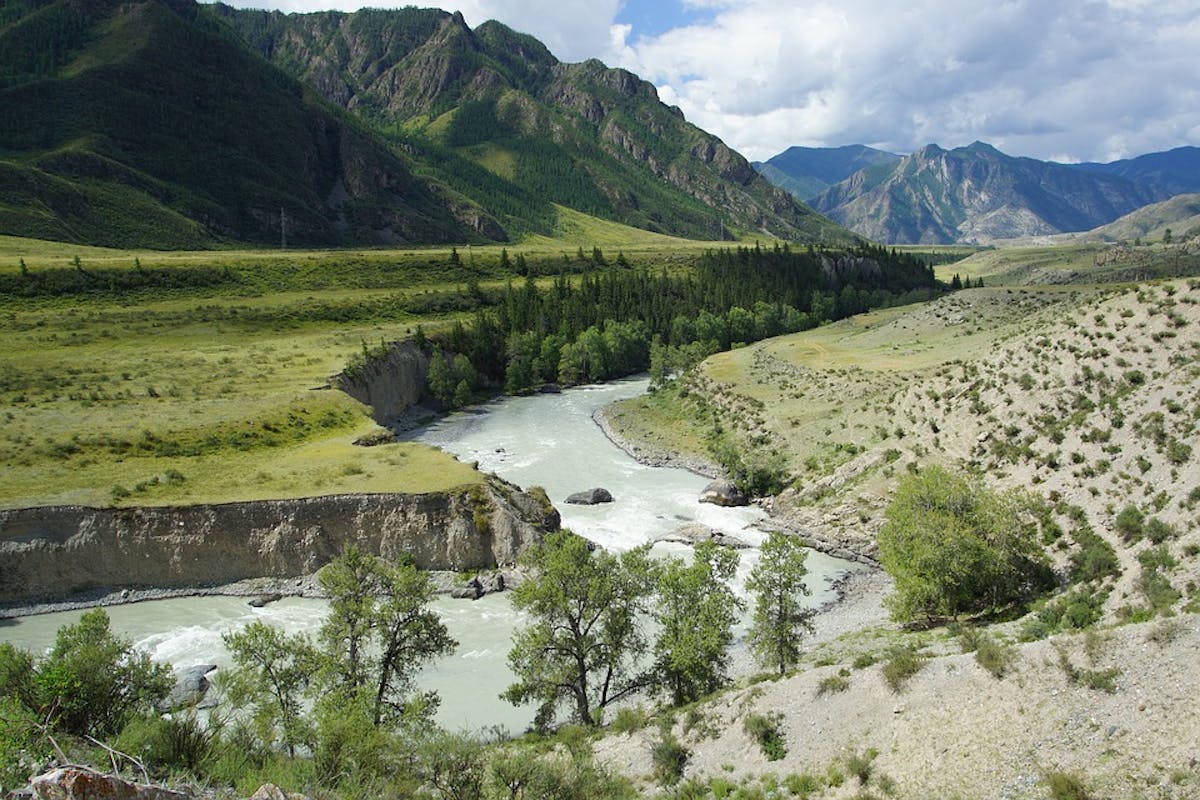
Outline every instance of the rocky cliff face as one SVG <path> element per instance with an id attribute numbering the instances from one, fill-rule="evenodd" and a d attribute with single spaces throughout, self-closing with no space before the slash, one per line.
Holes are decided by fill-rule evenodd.
<path id="1" fill-rule="evenodd" d="M 533 196 L 648 229 L 700 238 L 723 237 L 726 228 L 761 231 L 804 241 L 848 241 L 853 238 L 759 176 L 745 159 L 715 137 L 688 123 L 679 109 L 662 104 L 654 86 L 626 70 L 611 69 L 595 59 L 576 64 L 559 62 L 538 40 L 491 21 L 472 30 L 459 14 L 413 8 L 342 13 L 289 14 L 235 9 L 217 3 L 213 11 L 233 27 L 253 49 L 320 92 L 325 99 L 371 120 L 422 134 L 493 170 L 497 152 L 513 159 L 496 174 Z"/>
<path id="2" fill-rule="evenodd" d="M 67 506 L 0 511 L 0 604 L 56 600 L 99 588 L 173 588 L 217 585 L 253 577 L 290 577 L 311 574 L 337 555 L 350 542 L 367 552 L 391 559 L 407 552 L 424 569 L 467 570 L 515 563 L 521 553 L 559 525 L 557 511 L 501 479 L 489 478 L 486 483 L 448 493 L 420 495 L 348 495 L 211 505 L 107 509 Z"/>
<path id="3" fill-rule="evenodd" d="M 337 386 L 352 397 L 371 407 L 373 419 L 381 425 L 390 426 L 410 408 L 420 402 L 425 392 L 429 358 L 409 340 L 394 343 L 386 355 L 369 359 L 358 368 L 341 373 L 336 379 Z"/>

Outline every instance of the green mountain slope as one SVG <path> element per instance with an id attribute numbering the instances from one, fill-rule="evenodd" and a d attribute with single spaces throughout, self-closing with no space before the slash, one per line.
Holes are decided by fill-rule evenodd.
<path id="1" fill-rule="evenodd" d="M 1113 220 L 1142 206 L 1165 198 L 1160 192 L 1115 175 L 1095 174 L 1060 164 L 1007 156 L 986 143 L 978 143 L 948 151 L 931 144 L 893 164 L 871 167 L 824 191 L 813 203 L 814 207 L 862 235 L 887 243 L 932 243 L 977 242 L 1086 230 Z"/>
<path id="2" fill-rule="evenodd" d="M 1200 194 L 1180 194 L 1167 200 L 1142 207 L 1108 224 L 1084 233 L 1072 235 L 1071 240 L 1111 242 L 1132 241 L 1139 238 L 1149 241 L 1162 240 L 1167 231 L 1171 231 L 1171 239 L 1179 241 L 1200 237 Z"/>
<path id="3" fill-rule="evenodd" d="M 857 171 L 880 164 L 890 164 L 900 160 L 901 156 L 862 145 L 848 145 L 834 148 L 791 147 L 765 162 L 754 162 L 753 167 L 770 181 L 805 202 L 811 201 L 827 188 L 848 178 Z"/>
<path id="4" fill-rule="evenodd" d="M 439 242 L 503 237 L 504 231 L 479 206 L 449 189 L 413 173 L 409 158 L 380 142 L 368 129 L 253 53 L 208 10 L 189 0 L 29 0 L 5 4 L 0 15 L 0 232 L 109 246 L 194 247 L 229 241 L 268 243 L 280 241 L 280 213 L 285 214 L 288 243 Z"/>
<path id="5" fill-rule="evenodd" d="M 326 99 L 358 114 L 424 164 L 427 173 L 495 212 L 508 229 L 551 234 L 556 223 L 549 202 L 655 232 L 706 239 L 761 233 L 802 241 L 847 241 L 852 237 L 759 176 L 745 159 L 714 137 L 687 123 L 680 112 L 661 103 L 653 86 L 624 70 L 610 69 L 595 60 L 573 65 L 559 62 L 539 41 L 491 21 L 471 30 L 459 15 L 416 8 L 299 14 L 236 10 L 219 4 L 213 8 L 258 52 L 317 90 Z"/>

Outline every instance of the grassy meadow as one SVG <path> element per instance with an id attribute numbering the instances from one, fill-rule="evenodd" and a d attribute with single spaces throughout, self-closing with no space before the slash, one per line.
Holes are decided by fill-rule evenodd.
<path id="1" fill-rule="evenodd" d="M 610 264 L 620 251 L 632 265 L 683 270 L 707 245 L 635 230 L 561 208 L 561 239 L 537 238 L 508 247 L 330 250 L 125 251 L 2 236 L 0 247 L 0 348 L 0 508 L 69 503 L 105 506 L 214 502 L 352 492 L 434 492 L 481 480 L 478 472 L 435 450 L 409 442 L 362 448 L 352 441 L 376 429 L 365 407 L 327 384 L 362 347 L 411 335 L 418 323 L 431 330 L 472 314 L 463 298 L 523 278 L 500 260 L 521 254 L 541 284 L 565 268 L 578 272 L 595 269 L 591 248 L 599 246 Z"/>

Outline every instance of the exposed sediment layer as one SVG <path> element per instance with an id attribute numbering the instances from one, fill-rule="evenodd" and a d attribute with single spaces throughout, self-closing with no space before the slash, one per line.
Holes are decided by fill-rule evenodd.
<path id="1" fill-rule="evenodd" d="M 186 506 L 103 509 L 78 506 L 42 507 L 0 511 L 0 605 L 58 600 L 104 588 L 173 588 L 213 586 L 256 577 L 294 577 L 313 573 L 352 542 L 365 552 L 393 558 L 407 552 L 421 569 L 461 571 L 513 564 L 526 548 L 541 541 L 544 532 L 558 528 L 558 512 L 500 479 L 490 477 L 486 483 L 449 492 L 417 495 L 367 494 Z"/>

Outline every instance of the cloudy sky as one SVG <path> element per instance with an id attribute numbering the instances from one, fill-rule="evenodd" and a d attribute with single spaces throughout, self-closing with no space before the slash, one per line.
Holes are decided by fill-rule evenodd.
<path id="1" fill-rule="evenodd" d="M 904 154 L 932 141 L 948 148 L 984 140 L 1010 154 L 1057 160 L 1110 160 L 1186 145 L 1200 145 L 1200 5 L 1194 0 L 842 0 L 472 0 L 414 3 L 461 11 L 472 27 L 491 17 L 542 39 L 562 61 L 595 58 L 630 69 L 657 85 L 663 101 L 681 106 L 690 121 L 716 134 L 751 159 L 765 159 L 791 145 L 823 146 L 862 143 Z M 296 11 L 358 8 L 362 0 L 236 0 L 235 5 Z M 372 6 L 404 5 L 377 1 Z"/>

